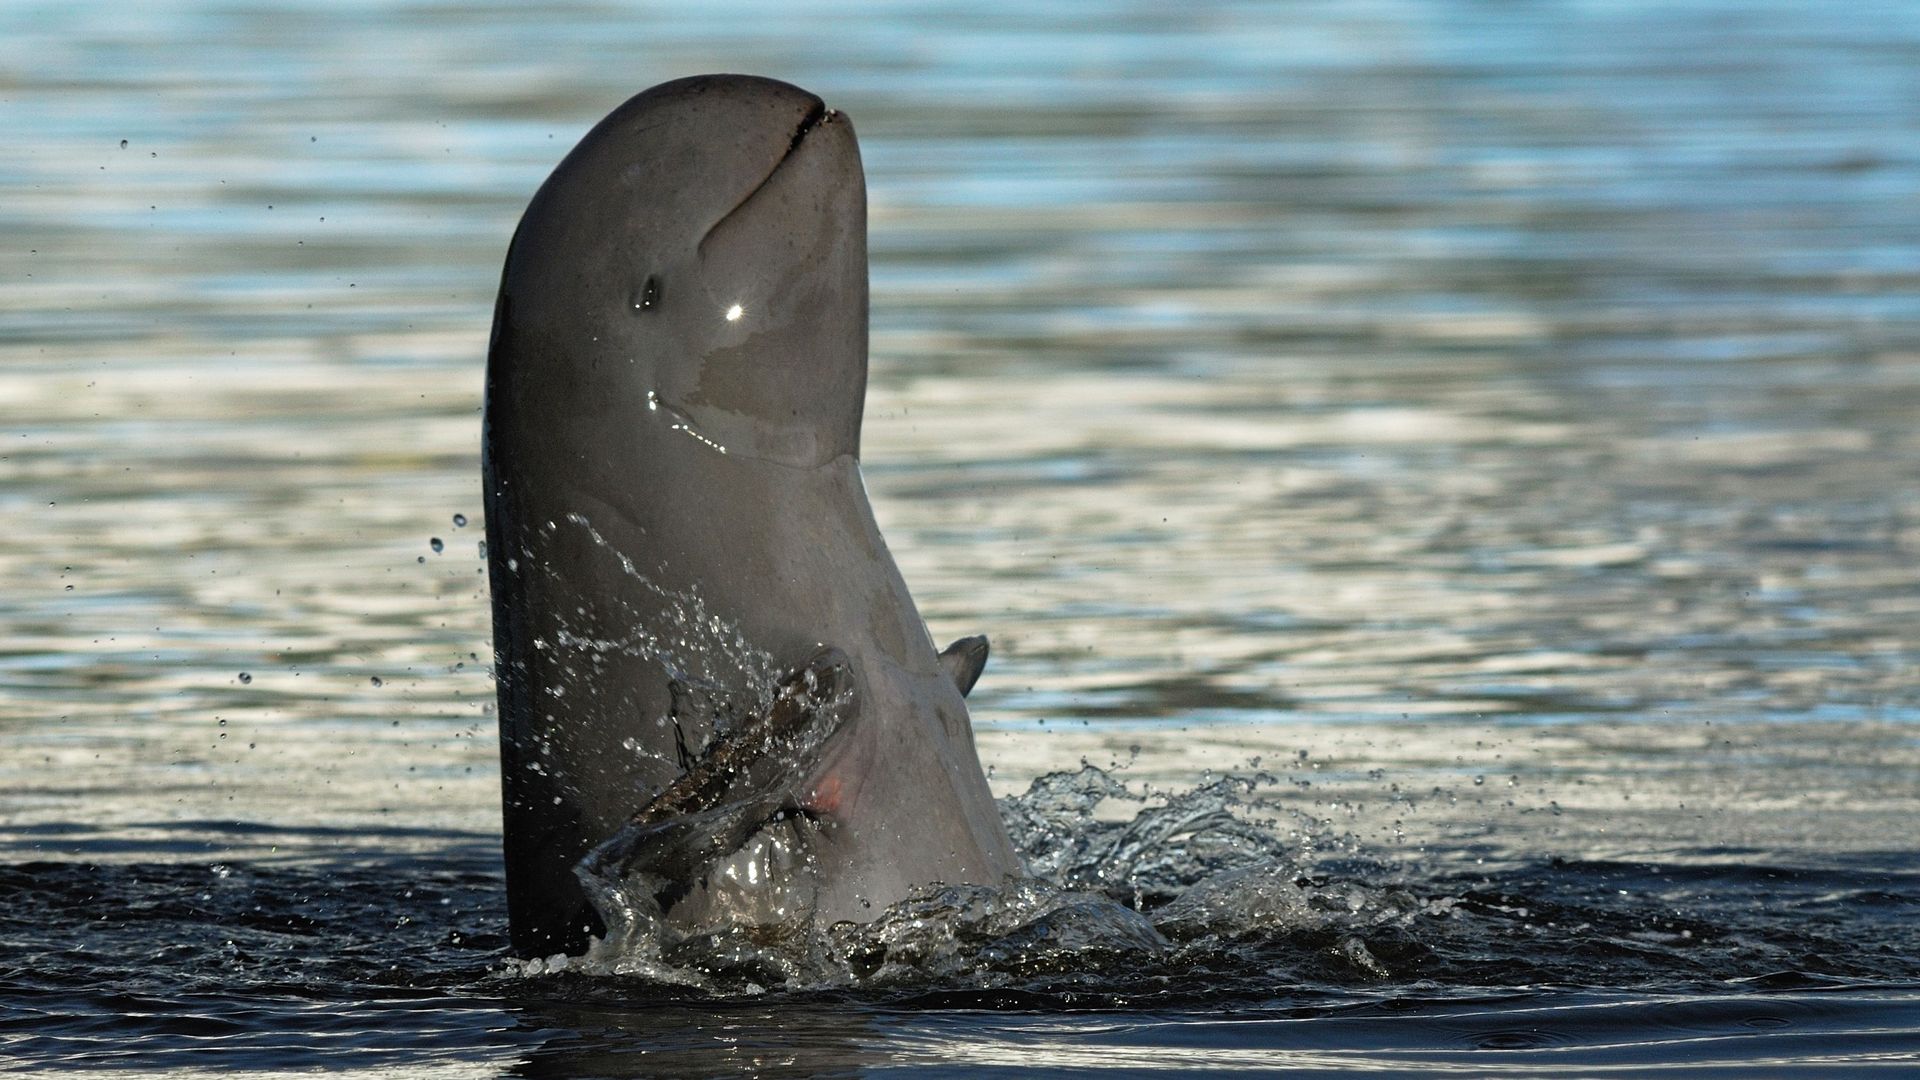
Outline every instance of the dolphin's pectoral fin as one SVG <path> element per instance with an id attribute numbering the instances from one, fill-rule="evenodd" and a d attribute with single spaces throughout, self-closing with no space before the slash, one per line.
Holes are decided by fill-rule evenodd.
<path id="1" fill-rule="evenodd" d="M 581 859 L 574 872 L 608 924 L 630 925 L 637 912 L 654 918 L 712 864 L 740 849 L 767 823 L 782 814 L 802 815 L 799 789 L 816 767 L 826 743 L 854 713 L 857 705 L 849 659 L 837 649 L 822 648 L 806 663 L 780 680 L 770 705 L 761 713 L 747 717 L 690 758 L 686 772 L 647 802 L 624 826 Z"/>
<path id="2" fill-rule="evenodd" d="M 983 672 L 989 656 L 989 642 L 985 635 L 976 635 L 956 640 L 938 655 L 943 669 L 953 681 L 963 696 L 969 694 Z"/>

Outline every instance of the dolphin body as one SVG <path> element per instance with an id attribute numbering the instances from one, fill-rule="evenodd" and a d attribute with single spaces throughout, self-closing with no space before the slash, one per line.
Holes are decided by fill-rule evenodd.
<path id="1" fill-rule="evenodd" d="M 626 101 L 586 135 L 531 199 L 507 255 L 489 351 L 483 461 L 504 796 L 504 837 L 512 947 L 523 956 L 580 951 L 601 925 L 576 869 L 632 826 L 725 829 L 699 850 L 680 838 L 658 901 L 668 923 L 690 931 L 727 923 L 864 921 L 931 882 L 995 884 L 1021 869 L 980 768 L 964 698 L 986 659 L 985 639 L 965 639 L 939 655 L 875 524 L 857 460 L 867 364 L 865 181 L 851 123 L 810 93 L 770 79 L 716 74 L 665 83 Z M 763 749 L 799 745 L 753 734 L 770 717 L 819 737 L 788 760 Z"/>

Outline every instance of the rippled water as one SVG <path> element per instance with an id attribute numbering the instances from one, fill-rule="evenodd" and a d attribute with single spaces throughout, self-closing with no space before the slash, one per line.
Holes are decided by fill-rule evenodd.
<path id="1" fill-rule="evenodd" d="M 151 1 L 137 5 L 0 5 L 0 507 L 0 1045 L 15 1065 L 161 1072 L 324 1069 L 415 1075 L 844 1074 L 903 1066 L 934 1073 L 1420 1069 L 1482 1075 L 1912 1071 L 1920 1062 L 1920 692 L 1920 436 L 1920 9 L 1903 4 L 1371 2 L 1275 4 L 490 5 L 376 2 L 287 8 Z M 718 996 L 590 973 L 530 974 L 506 962 L 476 451 L 482 353 L 504 243 L 532 189 L 590 123 L 647 84 L 708 69 L 764 72 L 816 90 L 858 125 L 871 185 L 875 349 L 863 457 L 881 522 L 937 638 L 990 633 L 996 656 L 973 699 L 982 757 L 1009 798 L 1050 772 L 1115 794 L 1032 849 L 1066 881 L 1136 907 L 1167 941 L 1143 954 L 1051 914 L 973 925 L 889 982 L 787 988 L 746 970 Z M 1231 814 L 1148 834 L 1234 776 Z"/>

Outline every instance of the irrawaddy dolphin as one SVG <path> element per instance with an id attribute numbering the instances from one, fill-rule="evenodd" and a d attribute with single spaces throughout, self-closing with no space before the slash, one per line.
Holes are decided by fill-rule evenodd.
<path id="1" fill-rule="evenodd" d="M 964 696 L 987 658 L 984 638 L 964 639 L 939 655 L 878 530 L 858 466 L 869 323 L 864 178 L 852 124 L 809 92 L 770 79 L 719 74 L 668 82 L 633 97 L 591 130 L 535 194 L 509 247 L 495 313 L 487 376 L 483 463 L 504 792 L 504 840 L 512 946 L 523 956 L 579 951 L 601 927 L 579 873 L 583 859 L 621 867 L 638 858 L 664 920 L 692 930 L 728 920 L 864 920 L 932 882 L 994 884 L 1021 869 L 978 762 Z"/>

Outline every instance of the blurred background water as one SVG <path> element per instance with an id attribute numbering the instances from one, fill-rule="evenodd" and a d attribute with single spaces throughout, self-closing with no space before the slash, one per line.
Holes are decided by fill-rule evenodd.
<path id="1" fill-rule="evenodd" d="M 1424 1068 L 1475 1075 L 1719 1069 L 1898 1070 L 1920 1062 L 1920 875 L 1911 825 L 1920 809 L 1920 567 L 1920 5 L 1883 3 L 1367 0 L 1333 3 L 346 3 L 148 2 L 0 5 L 0 711 L 0 1047 L 37 1067 L 391 1070 L 408 1075 L 935 1071 Z M 1225 1005 L 1192 956 L 1157 981 L 720 1003 L 503 976 L 492 697 L 477 467 L 482 365 L 500 259 L 524 201 L 587 126 L 642 87 L 701 71 L 748 71 L 798 82 L 853 118 L 871 182 L 873 355 L 863 460 L 883 528 L 937 638 L 990 633 L 996 658 L 972 700 L 982 753 L 1002 794 L 1084 760 L 1158 792 L 1264 768 L 1279 778 L 1265 795 L 1424 898 L 1476 905 L 1478 922 L 1300 937 L 1267 926 L 1258 964 L 1235 960 Z M 1322 963 L 1358 934 L 1375 965 Z"/>

